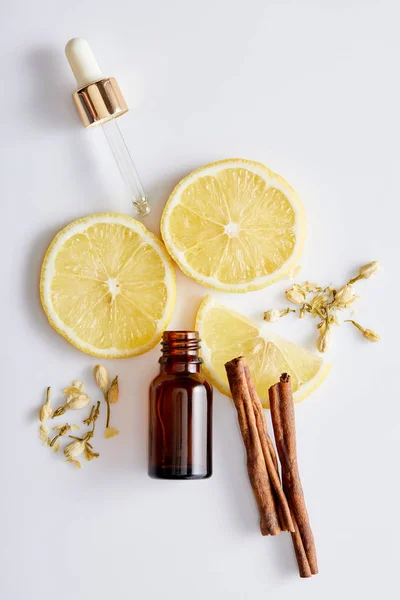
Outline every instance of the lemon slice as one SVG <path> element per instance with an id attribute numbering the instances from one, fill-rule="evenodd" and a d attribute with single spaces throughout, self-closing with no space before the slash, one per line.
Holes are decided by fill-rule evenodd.
<path id="1" fill-rule="evenodd" d="M 46 253 L 41 272 L 40 291 L 42 304 L 50 323 L 58 332 L 79 349 L 95 356 L 111 358 L 127 357 L 144 353 L 157 344 L 172 315 L 176 294 L 173 264 L 160 241 L 140 223 L 131 217 L 114 213 L 104 213 L 93 215 L 73 222 L 56 235 Z"/>
<path id="2" fill-rule="evenodd" d="M 164 209 L 161 224 L 162 237 L 170 254 L 186 274 L 208 287 L 229 292 L 245 292 L 262 288 L 278 280 L 293 270 L 298 263 L 302 251 L 305 234 L 305 216 L 303 207 L 295 192 L 285 180 L 260 163 L 238 159 L 228 159 L 211 164 L 194 171 L 180 182 L 172 193 Z"/>
<path id="3" fill-rule="evenodd" d="M 211 297 L 207 296 L 200 306 L 196 320 L 196 328 L 200 333 L 205 372 L 221 392 L 231 396 L 224 366 L 227 361 L 242 355 L 246 356 L 255 385 L 264 406 L 268 408 L 268 388 L 279 381 L 280 375 L 285 372 L 291 375 L 295 403 L 301 401 L 319 386 L 331 368 L 321 358 L 295 344 L 277 336 L 268 333 L 268 324 L 263 325 L 260 329 L 257 324 L 239 313 L 215 302 Z"/>

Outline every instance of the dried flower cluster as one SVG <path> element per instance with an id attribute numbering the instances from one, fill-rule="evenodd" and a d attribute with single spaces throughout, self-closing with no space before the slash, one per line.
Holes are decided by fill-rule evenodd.
<path id="1" fill-rule="evenodd" d="M 323 353 L 330 347 L 332 336 L 331 329 L 333 325 L 340 325 L 338 312 L 349 308 L 359 297 L 353 288 L 353 284 L 363 279 L 368 279 L 379 271 L 381 265 L 377 260 L 361 267 L 358 274 L 338 290 L 330 286 L 324 288 L 315 283 L 306 282 L 302 284 L 295 284 L 285 292 L 286 299 L 293 304 L 299 306 L 299 318 L 304 318 L 305 314 L 310 314 L 312 318 L 319 318 L 317 346 L 318 350 Z M 264 320 L 268 322 L 274 322 L 296 310 L 289 308 L 284 309 L 270 309 L 264 313 Z M 372 330 L 364 328 L 354 320 L 349 319 L 344 322 L 350 322 L 359 330 L 367 340 L 375 342 L 380 339 L 379 335 Z"/>
<path id="2" fill-rule="evenodd" d="M 71 386 L 64 389 L 65 399 L 64 403 L 53 412 L 50 400 L 51 387 L 47 387 L 45 401 L 39 411 L 40 426 L 39 431 L 40 438 L 46 446 L 50 447 L 54 453 L 59 451 L 61 438 L 72 432 L 80 429 L 79 425 L 66 423 L 52 427 L 56 433 L 51 440 L 49 429 L 45 422 L 50 418 L 55 418 L 63 414 L 68 410 L 79 410 L 86 407 L 90 401 L 84 390 L 84 383 L 74 379 Z M 87 418 L 83 420 L 83 424 L 92 428 L 81 437 L 69 435 L 72 440 L 64 449 L 65 460 L 80 468 L 82 464 L 77 459 L 82 453 L 89 462 L 100 455 L 94 451 L 90 441 L 94 435 L 96 423 L 100 414 L 100 400 L 92 406 Z M 102 365 L 96 365 L 94 372 L 96 383 L 103 393 L 107 408 L 106 426 L 104 436 L 107 439 L 118 434 L 118 430 L 109 426 L 110 416 L 110 405 L 118 401 L 119 392 L 117 375 L 111 383 L 107 370 Z"/>

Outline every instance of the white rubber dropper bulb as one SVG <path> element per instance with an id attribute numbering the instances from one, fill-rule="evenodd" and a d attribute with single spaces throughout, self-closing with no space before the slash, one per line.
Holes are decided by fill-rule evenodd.
<path id="1" fill-rule="evenodd" d="M 87 41 L 81 38 L 72 38 L 67 44 L 65 50 L 66 56 L 77 82 L 78 88 L 81 88 L 94 82 L 103 79 L 104 76 Z"/>

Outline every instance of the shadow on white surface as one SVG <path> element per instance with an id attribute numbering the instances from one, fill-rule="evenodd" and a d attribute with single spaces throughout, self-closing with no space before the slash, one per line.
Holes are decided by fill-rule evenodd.
<path id="1" fill-rule="evenodd" d="M 51 46 L 36 49 L 27 53 L 28 70 L 34 83 L 31 88 L 31 95 L 28 99 L 27 111 L 33 121 L 37 123 L 37 128 L 43 133 L 43 128 L 58 130 L 66 128 L 70 131 L 79 127 L 79 121 L 71 108 L 72 99 L 71 95 L 75 90 L 74 85 L 75 81 L 72 74 L 68 75 L 66 59 L 62 50 L 57 47 L 58 52 Z"/>

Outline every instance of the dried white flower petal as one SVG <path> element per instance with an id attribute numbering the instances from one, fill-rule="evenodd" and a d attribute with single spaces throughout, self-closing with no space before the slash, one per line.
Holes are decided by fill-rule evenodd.
<path id="1" fill-rule="evenodd" d="M 77 394 L 79 394 L 78 395 L 82 393 L 82 391 L 79 387 L 73 386 L 69 386 L 63 390 L 66 395 Z"/>
<path id="2" fill-rule="evenodd" d="M 65 432 L 70 431 L 68 430 L 72 431 L 79 430 L 80 428 L 77 424 L 69 425 L 68 423 L 60 425 L 56 426 L 55 425 L 52 429 L 55 431 L 60 431 L 64 429 L 65 427 Z"/>
<path id="3" fill-rule="evenodd" d="M 328 318 L 328 322 L 331 326 L 331 324 L 336 324 L 334 325 L 340 326 L 340 322 L 338 317 L 336 313 L 330 313 Z"/>
<path id="4" fill-rule="evenodd" d="M 52 447 L 51 445 L 51 450 L 55 453 L 57 453 L 59 451 L 60 447 L 60 442 L 57 440 L 53 445 Z"/>
<path id="5" fill-rule="evenodd" d="M 83 382 L 78 380 L 73 380 L 72 382 L 72 386 L 77 388 L 81 391 L 83 391 L 85 386 Z"/>
<path id="6" fill-rule="evenodd" d="M 311 309 L 311 315 L 313 318 L 317 316 L 321 316 L 322 311 L 324 310 L 326 306 L 328 301 L 326 295 L 323 293 L 319 293 L 315 295 L 308 301 L 308 303 Z"/>
<path id="7" fill-rule="evenodd" d="M 93 450 L 87 444 L 85 447 L 85 456 L 86 460 L 90 461 L 94 459 L 95 458 L 99 457 L 99 453 L 93 452 Z"/>
<path id="8" fill-rule="evenodd" d="M 47 426 L 43 424 L 41 424 L 39 428 L 39 434 L 41 441 L 43 441 L 47 446 L 49 442 L 49 430 Z"/>
<path id="9" fill-rule="evenodd" d="M 305 292 L 309 293 L 319 291 L 322 289 L 315 283 L 311 283 L 307 281 L 301 286 L 303 288 Z"/>
<path id="10" fill-rule="evenodd" d="M 106 439 L 112 438 L 113 437 L 119 434 L 119 431 L 115 428 L 111 427 L 107 427 L 105 430 L 104 437 Z"/>
<path id="11" fill-rule="evenodd" d="M 295 279 L 300 273 L 302 269 L 303 268 L 299 265 L 298 265 L 288 273 L 288 279 Z"/>

